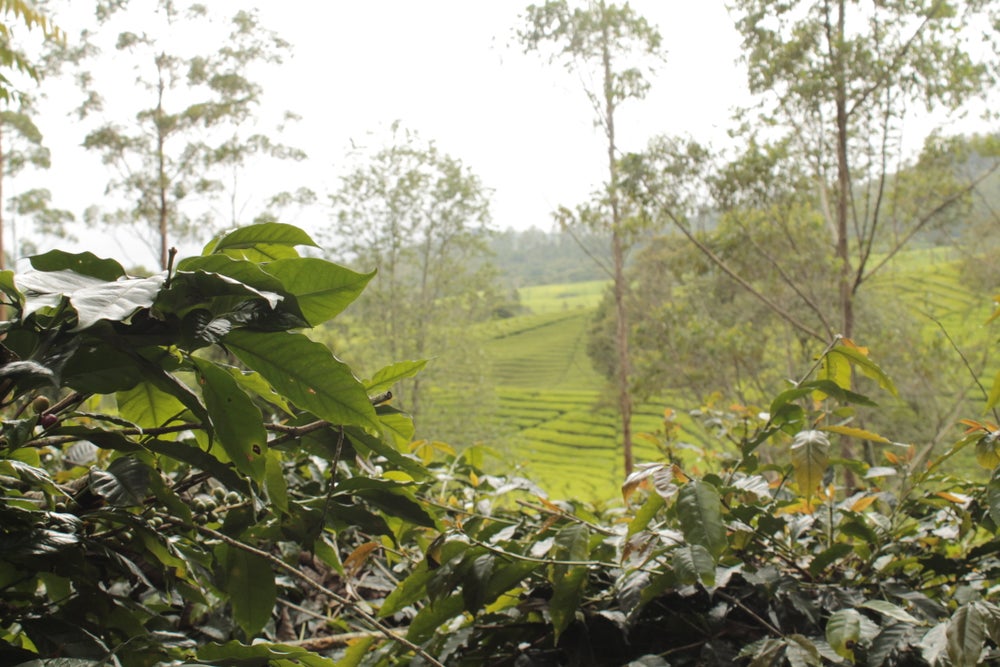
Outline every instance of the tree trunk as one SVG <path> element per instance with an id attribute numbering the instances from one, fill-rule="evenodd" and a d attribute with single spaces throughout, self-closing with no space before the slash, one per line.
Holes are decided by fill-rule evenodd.
<path id="1" fill-rule="evenodd" d="M 616 323 L 615 344 L 617 355 L 617 370 L 616 377 L 618 409 L 621 425 L 624 475 L 632 474 L 634 464 L 632 443 L 631 420 L 633 406 L 630 385 L 629 327 L 625 303 L 627 287 L 624 272 L 625 253 L 620 205 L 618 194 L 618 172 L 616 156 L 614 84 L 611 63 L 609 27 L 606 20 L 602 20 L 602 57 L 604 73 L 605 126 L 608 143 L 609 199 L 611 215 L 613 274 L 613 294 L 615 303 Z M 600 5 L 603 17 L 605 7 L 603 1 Z"/>
<path id="2" fill-rule="evenodd" d="M 851 187 L 848 157 L 848 122 L 846 76 L 844 69 L 844 48 L 846 0 L 839 0 L 837 29 L 833 37 L 837 42 L 830 45 L 834 55 L 836 76 L 837 172 L 836 225 L 836 255 L 840 263 L 839 284 L 839 298 L 841 309 L 841 334 L 849 338 L 853 335 L 854 315 L 852 270 L 849 251 L 848 221 L 851 198 Z"/>

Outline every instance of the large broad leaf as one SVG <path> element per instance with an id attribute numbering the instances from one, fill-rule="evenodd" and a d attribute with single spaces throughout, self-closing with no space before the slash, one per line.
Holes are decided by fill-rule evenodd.
<path id="1" fill-rule="evenodd" d="M 224 345 L 250 368 L 260 373 L 274 388 L 292 401 L 296 406 L 334 424 L 361 426 L 377 434 L 380 428 L 374 409 L 363 386 L 351 372 L 348 366 L 336 359 L 326 347 L 300 334 L 288 332 L 270 333 L 235 330 L 224 338 Z"/>
<path id="2" fill-rule="evenodd" d="M 699 544 L 693 544 L 677 548 L 673 553 L 673 564 L 678 583 L 682 585 L 691 585 L 700 583 L 707 587 L 715 586 L 715 560 L 712 555 L 705 547 Z"/>
<path id="3" fill-rule="evenodd" d="M 965 604 L 958 608 L 949 621 L 946 629 L 947 647 L 947 653 L 954 667 L 973 667 L 979 663 L 985 641 L 986 629 L 982 615 L 974 604 Z"/>
<path id="4" fill-rule="evenodd" d="M 722 518 L 722 506 L 718 490 L 710 484 L 699 481 L 692 481 L 682 487 L 678 495 L 676 507 L 684 536 L 689 543 L 703 546 L 717 559 L 727 547 L 726 531 Z"/>
<path id="5" fill-rule="evenodd" d="M 861 614 L 853 609 L 843 609 L 832 613 L 828 621 L 825 632 L 826 640 L 837 654 L 853 663 L 854 659 L 853 645 L 856 645 L 861 636 Z"/>
<path id="6" fill-rule="evenodd" d="M 225 590 L 230 596 L 233 619 L 249 639 L 254 637 L 269 620 L 276 601 L 276 586 L 270 564 L 260 556 L 222 543 L 216 549 L 216 558 Z"/>
<path id="7" fill-rule="evenodd" d="M 204 255 L 220 253 L 254 262 L 264 262 L 299 256 L 294 248 L 301 245 L 317 247 L 316 243 L 302 230 L 287 224 L 271 222 L 246 226 L 225 234 L 209 243 L 203 252 Z"/>
<path id="8" fill-rule="evenodd" d="M 58 306 L 64 296 L 89 287 L 98 287 L 109 283 L 101 279 L 64 270 L 55 272 L 25 271 L 15 275 L 15 283 L 25 298 L 25 302 L 23 315 L 26 316 L 42 308 Z"/>
<path id="9" fill-rule="evenodd" d="M 848 378 L 848 384 L 841 384 L 843 373 L 843 368 L 844 361 L 858 370 L 864 375 L 876 381 L 880 387 L 890 392 L 893 396 L 898 396 L 898 391 L 891 379 L 882 369 L 864 354 L 856 348 L 844 345 L 840 345 L 830 350 L 827 354 L 827 358 L 830 368 L 837 369 L 832 379 L 845 389 L 851 389 Z"/>
<path id="10" fill-rule="evenodd" d="M 379 370 L 371 379 L 364 381 L 365 388 L 371 394 L 375 394 L 389 390 L 399 381 L 417 375 L 426 365 L 428 360 L 408 361 L 398 362 Z"/>
<path id="11" fill-rule="evenodd" d="M 409 641 L 420 644 L 431 638 L 436 630 L 452 618 L 464 612 L 464 601 L 461 593 L 456 593 L 448 597 L 436 601 L 423 607 L 410 623 L 406 636 Z"/>
<path id="12" fill-rule="evenodd" d="M 259 290 L 279 293 L 284 290 L 281 281 L 265 271 L 259 264 L 219 254 L 220 255 L 209 255 L 186 258 L 177 264 L 177 271 L 193 272 L 198 271 L 223 275 Z"/>
<path id="13" fill-rule="evenodd" d="M 77 331 L 89 328 L 101 320 L 124 321 L 140 309 L 150 307 L 155 301 L 165 279 L 165 275 L 158 275 L 145 278 L 129 279 L 89 286 L 75 291 L 69 295 L 70 303 L 78 315 L 78 325 L 72 330 Z"/>
<path id="14" fill-rule="evenodd" d="M 800 491 L 808 497 L 812 496 L 820 485 L 829 462 L 830 441 L 824 432 L 816 430 L 807 430 L 799 432 L 795 437 L 791 447 L 791 461 L 795 471 L 796 478 Z"/>
<path id="15" fill-rule="evenodd" d="M 186 408 L 177 397 L 163 391 L 149 381 L 139 382 L 134 388 L 118 392 L 116 396 L 118 409 L 121 416 L 142 428 L 152 428 L 164 426 L 179 416 Z"/>
<path id="16" fill-rule="evenodd" d="M 40 255 L 32 256 L 29 260 L 33 268 L 39 271 L 51 272 L 60 271 L 71 271 L 77 274 L 94 277 L 104 281 L 115 281 L 127 275 L 124 269 L 117 261 L 110 259 L 102 259 L 89 252 L 75 254 L 56 249 Z"/>
<path id="17" fill-rule="evenodd" d="M 82 344 L 67 362 L 63 369 L 63 384 L 83 393 L 108 394 L 133 389 L 143 378 L 135 358 L 120 347 L 101 341 L 96 341 L 91 338 Z"/>
<path id="18" fill-rule="evenodd" d="M 195 358 L 194 361 L 206 406 L 216 437 L 238 470 L 259 483 L 264 479 L 267 442 L 267 434 L 263 426 L 263 420 L 261 412 L 228 372 L 206 360 Z"/>
<path id="19" fill-rule="evenodd" d="M 172 281 L 170 290 L 191 299 L 191 294 L 197 295 L 201 301 L 211 297 L 256 297 L 264 300 L 272 308 L 276 307 L 282 297 L 274 291 L 263 289 L 259 289 L 227 275 L 199 270 L 193 271 L 180 271 L 176 272 Z"/>
<path id="20" fill-rule="evenodd" d="M 103 499 L 110 505 L 122 507 L 138 506 L 142 505 L 149 490 L 151 470 L 145 463 L 131 456 L 116 458 L 105 470 L 95 468 L 90 471 L 88 488 L 95 495 Z"/>
<path id="21" fill-rule="evenodd" d="M 312 326 L 316 326 L 335 317 L 357 298 L 376 272 L 361 274 L 319 258 L 297 258 L 270 262 L 266 266 L 266 271 L 279 279 L 286 290 L 295 296 L 302 314 Z"/>

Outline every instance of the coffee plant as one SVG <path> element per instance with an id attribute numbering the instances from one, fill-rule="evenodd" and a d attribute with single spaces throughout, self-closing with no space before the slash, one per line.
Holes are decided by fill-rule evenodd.
<path id="1" fill-rule="evenodd" d="M 766 406 L 710 407 L 700 413 L 714 445 L 692 454 L 668 412 L 661 438 L 663 460 L 642 465 L 623 485 L 623 500 L 601 511 L 545 497 L 530 481 L 505 473 L 502 461 L 476 445 L 457 451 L 440 442 L 412 441 L 413 425 L 391 402 L 392 384 L 420 372 L 423 361 L 401 361 L 363 380 L 307 332 L 337 317 L 373 277 L 297 252 L 312 239 L 295 227 L 267 222 L 214 238 L 200 256 L 181 259 L 164 274 L 133 278 L 114 260 L 56 251 L 31 258 L 23 271 L 0 273 L 5 312 L 0 350 L 0 663 L 76 667 L 103 665 L 508 665 L 522 667 L 557 665 L 964 666 L 1000 660 L 1000 607 L 995 600 L 1000 569 L 1000 474 L 978 481 L 956 473 L 947 463 L 970 452 L 986 471 L 1000 466 L 1000 427 L 977 415 L 941 456 L 863 429 L 854 410 L 895 387 L 865 349 L 839 338 L 820 354 L 816 366 Z M 849 442 L 867 444 L 868 460 L 841 455 Z M 1000 399 L 996 388 L 983 400 L 988 412 Z"/>

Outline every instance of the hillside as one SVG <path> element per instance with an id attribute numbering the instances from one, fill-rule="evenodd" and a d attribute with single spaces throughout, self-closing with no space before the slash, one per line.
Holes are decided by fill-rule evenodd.
<path id="1" fill-rule="evenodd" d="M 602 280 L 525 287 L 519 290 L 521 302 L 528 314 L 489 323 L 481 332 L 487 357 L 491 360 L 495 385 L 495 411 L 504 433 L 502 441 L 489 443 L 504 452 L 505 466 L 516 465 L 556 498 L 594 499 L 615 497 L 623 476 L 613 404 L 605 394 L 605 381 L 592 367 L 585 351 L 591 320 L 604 288 Z M 982 338 L 986 330 L 981 326 L 991 311 L 991 304 L 962 284 L 954 256 L 943 249 L 920 249 L 909 252 L 881 274 L 871 287 L 887 299 L 902 299 L 925 319 L 927 336 L 940 334 L 938 321 L 959 339 Z M 660 459 L 656 444 L 662 440 L 664 409 L 682 407 L 667 399 L 637 406 L 634 423 L 637 461 Z M 688 418 L 682 411 L 678 418 L 684 423 Z"/>

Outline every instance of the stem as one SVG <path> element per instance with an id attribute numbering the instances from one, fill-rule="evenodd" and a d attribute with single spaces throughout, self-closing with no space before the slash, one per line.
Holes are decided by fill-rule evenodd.
<path id="1" fill-rule="evenodd" d="M 239 541 L 211 528 L 194 524 L 185 524 L 186 528 L 191 529 L 221 541 L 228 545 L 264 559 L 276 567 L 292 575 L 308 586 L 329 597 L 341 605 L 352 608 L 365 624 L 380 634 L 414 652 L 434 667 L 446 667 L 417 645 L 390 629 L 373 616 L 359 607 L 355 603 L 307 576 L 304 572 L 278 558 L 272 554 Z"/>

